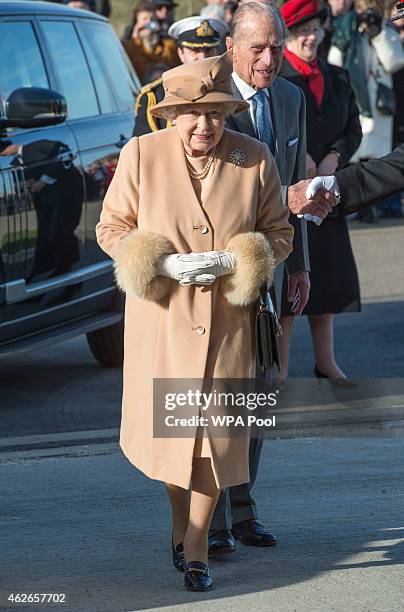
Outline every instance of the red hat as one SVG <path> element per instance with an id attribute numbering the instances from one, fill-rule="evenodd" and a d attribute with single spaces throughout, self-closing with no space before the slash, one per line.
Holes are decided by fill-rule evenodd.
<path id="1" fill-rule="evenodd" d="M 318 18 L 323 21 L 327 18 L 327 8 L 320 8 L 318 0 L 288 0 L 280 9 L 287 28 L 289 29 L 311 19 Z"/>

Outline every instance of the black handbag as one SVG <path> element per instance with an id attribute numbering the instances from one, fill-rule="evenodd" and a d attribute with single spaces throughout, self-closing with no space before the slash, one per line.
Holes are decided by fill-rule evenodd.
<path id="1" fill-rule="evenodd" d="M 386 116 L 395 116 L 397 108 L 396 99 L 396 95 L 394 91 L 390 88 L 384 84 L 379 81 L 378 76 L 371 73 L 375 81 L 377 86 L 376 99 L 376 107 L 378 111 L 382 114 Z"/>
<path id="2" fill-rule="evenodd" d="M 280 370 L 281 364 L 278 337 L 283 333 L 276 313 L 270 293 L 265 284 L 260 287 L 260 296 L 256 318 L 256 343 L 258 367 L 263 376 L 269 370 L 276 366 Z"/>

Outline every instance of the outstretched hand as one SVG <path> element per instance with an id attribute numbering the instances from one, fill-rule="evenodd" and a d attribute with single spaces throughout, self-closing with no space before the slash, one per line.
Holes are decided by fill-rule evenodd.
<path id="1" fill-rule="evenodd" d="M 293 214 L 300 215 L 310 215 L 313 217 L 317 217 L 322 220 L 332 211 L 332 207 L 337 203 L 336 196 L 323 188 L 315 189 L 309 198 L 307 196 L 309 185 L 318 179 L 323 177 L 317 177 L 314 179 L 309 179 L 303 180 L 296 184 L 288 187 L 288 207 Z"/>

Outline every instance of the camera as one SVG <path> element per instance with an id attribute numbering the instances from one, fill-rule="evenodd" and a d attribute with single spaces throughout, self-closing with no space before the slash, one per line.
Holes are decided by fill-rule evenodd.
<path id="1" fill-rule="evenodd" d="M 365 24 L 369 27 L 374 26 L 380 29 L 382 24 L 382 17 L 381 15 L 373 11 L 370 7 L 362 13 L 357 14 L 358 25 Z"/>
<path id="2" fill-rule="evenodd" d="M 400 3 L 399 1 L 396 5 L 397 14 L 392 17 L 392 21 L 396 21 L 401 19 L 404 18 L 404 3 L 402 0 Z"/>
<path id="3" fill-rule="evenodd" d="M 160 27 L 159 23 L 155 20 L 150 20 L 142 29 L 146 30 L 150 30 L 151 32 L 158 33 L 160 32 Z"/>

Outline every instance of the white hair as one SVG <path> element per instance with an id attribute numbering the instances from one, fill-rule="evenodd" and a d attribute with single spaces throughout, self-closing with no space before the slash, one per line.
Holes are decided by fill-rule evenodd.
<path id="1" fill-rule="evenodd" d="M 282 32 L 283 41 L 285 40 L 287 32 L 285 23 L 282 16 L 277 8 L 270 4 L 259 2 L 255 0 L 250 0 L 252 1 L 242 3 L 236 11 L 233 16 L 230 35 L 235 42 L 238 36 L 239 28 L 249 15 L 253 14 L 261 18 L 266 18 L 269 20 L 278 24 Z"/>

